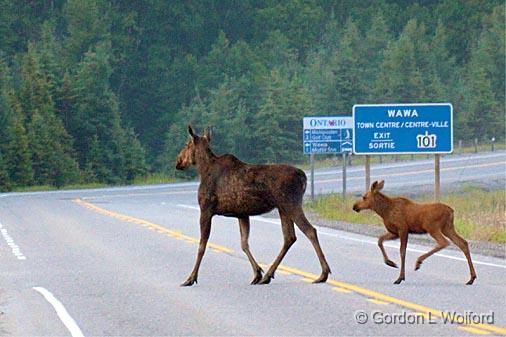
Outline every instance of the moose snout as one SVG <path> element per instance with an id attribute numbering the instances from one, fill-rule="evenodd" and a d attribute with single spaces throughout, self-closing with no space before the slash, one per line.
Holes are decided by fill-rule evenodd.
<path id="1" fill-rule="evenodd" d="M 355 204 L 353 206 L 353 210 L 358 213 L 359 211 L 360 213 L 360 208 Z"/>

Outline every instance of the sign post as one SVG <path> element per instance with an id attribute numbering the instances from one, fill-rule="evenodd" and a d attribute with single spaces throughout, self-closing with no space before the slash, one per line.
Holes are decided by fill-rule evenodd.
<path id="1" fill-rule="evenodd" d="M 438 202 L 440 201 L 440 154 L 435 154 L 435 187 L 434 191 L 435 195 L 435 201 Z"/>
<path id="2" fill-rule="evenodd" d="M 314 154 L 310 154 L 310 158 L 311 176 L 311 201 L 314 201 Z"/>
<path id="3" fill-rule="evenodd" d="M 370 187 L 370 157 L 369 155 L 365 155 L 365 191 L 368 191 Z"/>
<path id="4" fill-rule="evenodd" d="M 343 161 L 342 172 L 342 195 L 343 203 L 344 203 L 346 196 L 346 190 L 347 172 L 347 165 L 346 161 L 347 157 L 347 153 L 343 151 L 342 156 Z"/>
<path id="5" fill-rule="evenodd" d="M 453 106 L 449 103 L 424 103 L 419 104 L 389 104 L 367 105 L 354 105 L 353 110 L 354 125 L 353 140 L 354 153 L 359 155 L 408 154 L 435 154 L 435 199 L 438 200 L 440 196 L 440 154 L 453 153 Z M 369 163 L 366 156 L 366 163 Z"/>
<path id="6" fill-rule="evenodd" d="M 343 196 L 345 195 L 346 189 L 346 153 L 351 153 L 353 145 L 353 121 L 352 117 L 347 117 L 338 116 L 334 117 L 304 117 L 303 122 L 303 148 L 304 154 L 310 154 L 311 170 L 311 197 L 314 201 L 314 154 L 343 154 Z"/>

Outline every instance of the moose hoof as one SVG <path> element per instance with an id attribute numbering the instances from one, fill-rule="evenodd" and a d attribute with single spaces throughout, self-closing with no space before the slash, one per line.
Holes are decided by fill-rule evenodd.
<path id="1" fill-rule="evenodd" d="M 400 277 L 393 283 L 395 284 L 399 284 L 406 279 L 404 277 Z"/>
<path id="2" fill-rule="evenodd" d="M 327 281 L 328 277 L 328 273 L 322 273 L 319 278 L 313 281 L 312 283 L 316 284 L 317 283 L 325 283 Z"/>
<path id="3" fill-rule="evenodd" d="M 193 284 L 198 283 L 196 277 L 191 277 L 189 278 L 188 278 L 185 282 L 180 285 L 180 286 L 184 287 L 188 286 L 192 286 Z"/>
<path id="4" fill-rule="evenodd" d="M 422 261 L 417 261 L 415 267 L 414 271 L 415 269 L 415 271 L 419 270 L 422 263 Z"/>
<path id="5" fill-rule="evenodd" d="M 392 261 L 390 260 L 386 260 L 385 263 L 387 265 L 394 268 L 398 268 L 396 264 Z"/>
<path id="6" fill-rule="evenodd" d="M 257 274 L 251 282 L 252 285 L 258 284 L 262 278 L 262 274 L 260 273 L 258 274 Z"/>
<path id="7" fill-rule="evenodd" d="M 266 274 L 267 275 L 264 275 L 262 279 L 257 283 L 259 284 L 269 284 L 271 280 L 272 277 Z"/>
<path id="8" fill-rule="evenodd" d="M 467 285 L 471 285 L 473 284 L 475 279 L 476 279 L 476 276 L 472 276 L 470 280 L 465 284 Z"/>

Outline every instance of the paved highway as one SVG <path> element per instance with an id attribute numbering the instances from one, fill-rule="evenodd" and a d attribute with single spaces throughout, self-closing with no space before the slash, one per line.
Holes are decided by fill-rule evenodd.
<path id="1" fill-rule="evenodd" d="M 308 240 L 299 231 L 297 241 L 287 255 L 271 284 L 253 286 L 249 284 L 253 275 L 248 260 L 241 250 L 237 219 L 214 217 L 210 241 L 199 275 L 199 283 L 192 287 L 179 287 L 193 268 L 199 233 L 195 182 L 168 185 L 127 187 L 91 190 L 0 194 L 0 336 L 66 336 L 271 335 L 372 335 L 376 336 L 447 335 L 506 335 L 506 260 L 473 254 L 478 276 L 474 286 L 464 286 L 469 277 L 466 263 L 461 252 L 446 250 L 426 260 L 419 271 L 413 271 L 416 257 L 431 247 L 408 244 L 406 281 L 399 285 L 392 285 L 399 270 L 384 266 L 375 238 L 318 227 L 320 241 L 333 272 L 327 284 L 309 284 L 320 272 L 318 260 Z M 497 152 L 474 156 L 448 157 L 442 159 L 442 184 L 458 184 L 467 181 L 505 181 L 505 152 Z M 428 160 L 414 163 L 395 163 L 372 167 L 372 179 L 386 179 L 385 192 L 432 185 L 432 162 Z M 279 252 L 282 242 L 279 220 L 265 217 L 253 217 L 249 244 L 257 260 L 268 265 Z M 339 174 L 331 170 L 317 170 L 315 187 L 317 192 L 340 191 Z M 350 168 L 348 190 L 363 191 L 363 169 Z M 398 243 L 389 243 L 386 247 L 391 259 L 398 261 Z M 459 318 L 463 324 L 451 324 L 448 320 L 455 312 L 468 315 Z"/>

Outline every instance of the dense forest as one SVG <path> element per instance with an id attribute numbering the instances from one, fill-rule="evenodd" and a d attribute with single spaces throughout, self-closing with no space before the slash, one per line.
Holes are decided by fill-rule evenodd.
<path id="1" fill-rule="evenodd" d="M 213 128 L 216 153 L 230 152 L 249 162 L 295 162 L 303 160 L 301 141 L 302 117 L 308 115 L 350 115 L 353 104 L 363 103 L 450 102 L 454 105 L 455 139 L 490 138 L 505 139 L 505 1 L 459 0 L 361 0 L 196 0 L 37 0 L 0 0 L 0 191 L 22 186 L 98 182 L 110 184 L 130 182 L 136 177 L 155 172 L 174 174 L 174 158 L 187 139 L 185 126 L 190 123 L 199 130 L 208 125 Z"/>

